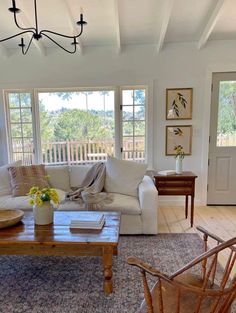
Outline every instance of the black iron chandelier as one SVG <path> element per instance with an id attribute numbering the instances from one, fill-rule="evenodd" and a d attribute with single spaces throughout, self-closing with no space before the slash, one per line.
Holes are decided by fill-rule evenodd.
<path id="1" fill-rule="evenodd" d="M 45 29 L 39 31 L 38 24 L 37 6 L 37 2 L 38 1 L 34 0 L 35 25 L 35 27 L 28 27 L 30 28 L 20 27 L 20 26 L 17 20 L 17 15 L 20 11 L 20 9 L 16 7 L 16 1 L 12 0 L 12 6 L 8 10 L 14 14 L 14 21 L 16 25 L 16 26 L 22 31 L 18 33 L 9 37 L 0 40 L 0 42 L 3 42 L 25 34 L 32 34 L 28 44 L 26 45 L 23 37 L 21 37 L 21 41 L 19 45 L 21 48 L 23 55 L 26 55 L 30 47 L 33 40 L 39 40 L 44 36 L 65 51 L 72 54 L 76 52 L 78 43 L 77 38 L 81 36 L 83 32 L 84 25 L 88 24 L 87 23 L 87 22 L 83 20 L 83 16 L 82 12 L 80 15 L 80 19 L 76 24 L 80 26 L 80 31 L 78 35 L 71 36 L 52 31 Z M 73 41 L 70 45 L 74 46 L 73 50 L 70 50 L 64 47 L 49 35 L 54 35 L 74 40 Z"/>

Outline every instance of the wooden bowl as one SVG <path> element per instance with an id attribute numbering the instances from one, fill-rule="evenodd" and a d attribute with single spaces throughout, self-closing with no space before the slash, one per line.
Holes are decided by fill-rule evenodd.
<path id="1" fill-rule="evenodd" d="M 14 225 L 19 222 L 23 218 L 24 214 L 25 213 L 21 210 L 0 210 L 0 228 L 3 228 L 8 227 Z"/>

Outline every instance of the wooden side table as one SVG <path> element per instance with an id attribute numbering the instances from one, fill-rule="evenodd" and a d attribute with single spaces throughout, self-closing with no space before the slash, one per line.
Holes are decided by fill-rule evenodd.
<path id="1" fill-rule="evenodd" d="M 190 219 L 191 227 L 193 226 L 194 214 L 194 207 L 195 185 L 195 180 L 197 177 L 194 173 L 187 171 L 186 171 L 179 175 L 175 174 L 171 175 L 164 175 L 154 174 L 155 185 L 158 191 L 159 195 L 168 195 L 174 196 L 181 195 L 185 196 L 185 218 L 189 217 L 188 216 L 188 196 L 191 196 L 191 217 Z"/>

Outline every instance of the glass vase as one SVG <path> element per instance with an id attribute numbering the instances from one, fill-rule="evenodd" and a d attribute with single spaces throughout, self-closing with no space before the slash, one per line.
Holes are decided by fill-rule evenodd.
<path id="1" fill-rule="evenodd" d="M 176 159 L 176 174 L 182 174 L 183 170 L 182 168 L 182 164 L 183 158 L 182 160 L 181 156 L 177 156 Z"/>

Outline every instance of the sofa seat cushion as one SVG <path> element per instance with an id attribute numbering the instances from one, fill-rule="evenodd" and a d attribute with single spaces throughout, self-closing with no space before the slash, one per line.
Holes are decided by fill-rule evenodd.
<path id="1" fill-rule="evenodd" d="M 27 196 L 22 196 L 14 197 L 11 195 L 7 195 L 5 196 L 1 196 L 0 199 L 0 209 L 15 209 L 28 210 L 32 210 L 32 206 L 29 203 L 29 197 Z"/>
<path id="2" fill-rule="evenodd" d="M 133 197 L 125 195 L 113 193 L 108 193 L 106 198 L 95 206 L 94 210 L 115 211 L 120 212 L 123 214 L 135 215 L 139 215 L 141 214 L 141 210 L 140 206 L 139 201 L 136 197 Z M 68 200 L 66 201 L 62 201 L 59 206 L 58 210 L 66 211 L 75 210 L 83 210 L 85 209 L 85 205 L 80 201 L 72 201 Z M 61 190 L 59 194 L 60 199 L 63 199 L 63 193 L 65 197 L 65 194 Z"/>
<path id="3" fill-rule="evenodd" d="M 29 204 L 29 201 L 30 197 L 28 196 L 22 196 L 14 197 L 11 195 L 0 196 L 0 210 L 3 209 L 15 209 L 28 210 L 32 210 L 32 205 Z M 59 196 L 60 202 L 64 200 L 65 196 L 65 192 L 62 190 L 56 189 L 57 192 Z"/>
<path id="4" fill-rule="evenodd" d="M 103 200 L 105 201 L 99 205 L 101 210 L 110 211 L 117 211 L 122 213 L 123 214 L 136 215 L 140 215 L 141 214 L 141 210 L 139 202 L 139 200 L 135 197 L 130 196 L 116 193 L 108 193 L 107 199 Z"/>

